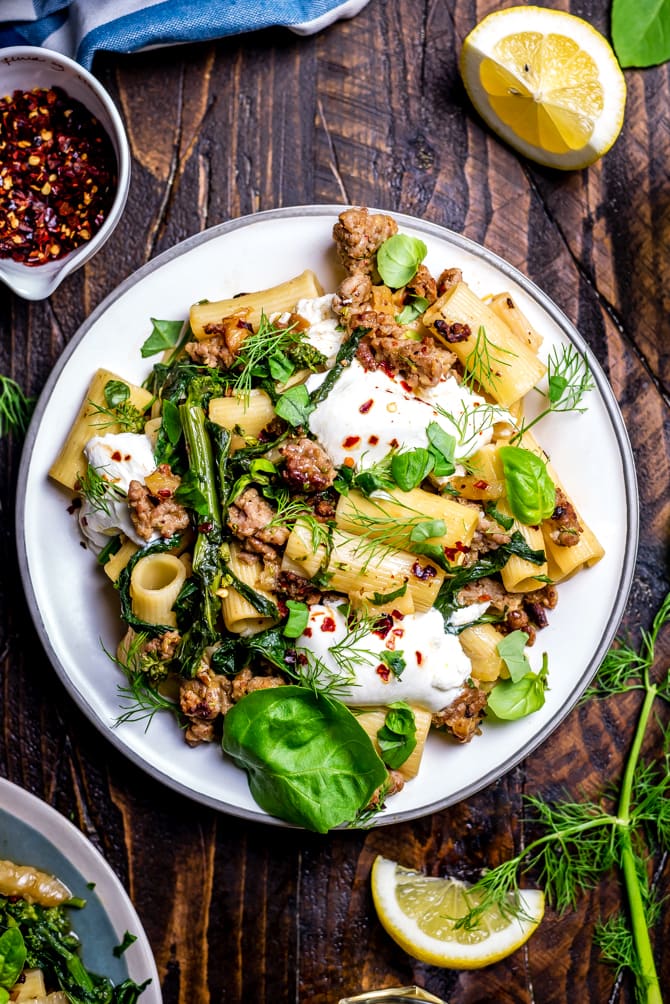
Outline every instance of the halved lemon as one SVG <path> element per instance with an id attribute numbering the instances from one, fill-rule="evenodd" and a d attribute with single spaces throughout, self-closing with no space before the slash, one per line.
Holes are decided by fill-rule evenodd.
<path id="1" fill-rule="evenodd" d="M 373 865 L 371 879 L 373 900 L 380 921 L 387 932 L 408 954 L 424 963 L 447 968 L 462 969 L 480 968 L 505 958 L 525 943 L 539 924 L 544 914 L 544 894 L 539 890 L 524 890 L 521 895 L 523 917 L 519 919 L 503 916 L 497 908 L 484 913 L 477 927 L 469 930 L 456 928 L 454 923 L 479 902 L 470 885 L 453 878 L 435 878 L 403 867 L 379 855 Z"/>
<path id="2" fill-rule="evenodd" d="M 605 38 L 585 21 L 564 11 L 529 6 L 503 9 L 486 16 L 464 39 L 460 59 L 460 71 L 470 99 L 484 120 L 500 137 L 528 158 L 547 166 L 563 169 L 575 169 L 589 166 L 613 145 L 622 128 L 626 97 L 626 84 L 614 52 Z"/>

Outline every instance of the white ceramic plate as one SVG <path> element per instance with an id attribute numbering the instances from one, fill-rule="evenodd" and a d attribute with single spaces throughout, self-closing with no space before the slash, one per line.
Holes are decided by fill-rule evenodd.
<path id="1" fill-rule="evenodd" d="M 157 970 L 147 938 L 136 912 L 119 880 L 101 855 L 76 827 L 51 807 L 23 789 L 4 779 L 0 779 L 0 858 L 35 867 L 61 878 L 73 895 L 87 900 L 84 910 L 71 910 L 72 925 L 82 943 L 81 955 L 89 971 L 108 976 L 117 984 L 130 977 L 138 983 L 152 980 L 140 997 L 141 1004 L 163 1004 Z M 125 931 L 134 934 L 137 939 L 118 959 L 112 950 L 123 941 Z"/>
<path id="2" fill-rule="evenodd" d="M 188 240 L 157 258 L 127 280 L 100 306 L 71 341 L 47 383 L 28 434 L 19 477 L 17 521 L 18 547 L 23 581 L 37 629 L 54 666 L 73 698 L 110 741 L 158 780 L 204 803 L 244 817 L 276 822 L 260 810 L 249 793 L 245 774 L 222 756 L 216 744 L 189 749 L 171 718 L 158 716 L 146 732 L 142 723 L 113 727 L 119 713 L 118 674 L 101 649 L 115 650 L 121 631 L 116 598 L 90 553 L 81 547 L 75 520 L 66 512 L 70 499 L 48 481 L 47 470 L 61 447 L 97 367 L 105 367 L 136 383 L 144 380 L 152 360 L 141 360 L 139 349 L 151 329 L 149 318 L 185 318 L 192 301 L 221 298 L 270 286 L 311 267 L 327 289 L 335 289 L 340 275 L 330 234 L 340 207 L 312 206 L 266 212 L 224 224 Z M 464 747 L 436 734 L 430 737 L 419 776 L 407 785 L 376 821 L 381 824 L 419 816 L 460 800 L 500 777 L 542 742 L 571 709 L 601 662 L 622 616 L 633 573 L 637 544 L 638 508 L 633 460 L 623 422 L 610 388 L 596 361 L 589 356 L 597 387 L 589 396 L 587 413 L 550 416 L 535 428 L 582 513 L 607 550 L 600 564 L 561 586 L 559 604 L 535 648 L 537 658 L 545 647 L 550 655 L 550 686 L 544 708 L 523 720 L 502 724 L 485 723 L 482 735 Z M 509 291 L 544 338 L 543 355 L 555 345 L 570 343 L 587 352 L 577 331 L 549 299 L 515 269 L 480 246 L 434 224 L 397 215 L 402 231 L 421 237 L 428 246 L 427 264 L 435 275 L 448 266 L 461 266 L 466 281 L 479 293 Z"/>

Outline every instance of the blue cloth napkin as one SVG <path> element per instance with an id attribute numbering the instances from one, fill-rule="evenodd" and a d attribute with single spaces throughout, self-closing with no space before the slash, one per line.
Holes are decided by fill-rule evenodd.
<path id="1" fill-rule="evenodd" d="M 23 44 L 43 46 L 70 56 L 89 69 L 96 51 L 134 52 L 144 48 L 207 40 L 273 26 L 284 26 L 300 34 L 313 34 L 340 18 L 354 17 L 369 0 L 227 0 L 0 0 L 0 47 Z"/>

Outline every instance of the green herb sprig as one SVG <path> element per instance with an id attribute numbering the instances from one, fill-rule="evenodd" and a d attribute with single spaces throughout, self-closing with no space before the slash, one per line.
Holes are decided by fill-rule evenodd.
<path id="1" fill-rule="evenodd" d="M 25 434 L 35 403 L 35 399 L 26 396 L 17 382 L 7 376 L 0 375 L 0 437 L 12 433 L 21 435 Z"/>
<path id="2" fill-rule="evenodd" d="M 512 439 L 513 443 L 549 414 L 572 412 L 583 413 L 586 409 L 582 402 L 586 394 L 593 390 L 595 385 L 586 355 L 570 345 L 560 347 L 555 347 L 549 355 L 547 361 L 547 390 L 545 394 L 547 403 L 545 408 L 529 422 L 524 422 L 518 433 Z"/>
<path id="3" fill-rule="evenodd" d="M 519 897 L 521 876 L 532 870 L 537 873 L 550 903 L 561 913 L 575 906 L 580 892 L 591 889 L 606 875 L 616 869 L 623 881 L 628 908 L 627 915 L 618 914 L 598 925 L 596 939 L 605 960 L 616 967 L 617 971 L 629 970 L 634 976 L 637 999 L 645 1004 L 662 1004 L 662 994 L 654 958 L 651 930 L 659 915 L 659 904 L 650 885 L 648 860 L 654 855 L 666 855 L 670 849 L 670 727 L 663 727 L 655 713 L 658 702 L 670 703 L 670 668 L 654 673 L 656 644 L 661 631 L 670 621 L 670 593 L 654 618 L 650 631 L 642 631 L 639 649 L 618 640 L 606 657 L 594 685 L 585 693 L 584 699 L 602 699 L 637 690 L 644 695 L 633 738 L 618 790 L 608 791 L 597 798 L 549 803 L 539 796 L 526 797 L 532 814 L 543 832 L 518 855 L 485 873 L 474 887 L 484 898 L 456 925 L 468 929 L 475 927 L 483 914 L 494 906 L 507 915 L 523 913 Z M 644 742 L 650 727 L 660 732 L 661 759 L 651 763 L 641 755 Z"/>

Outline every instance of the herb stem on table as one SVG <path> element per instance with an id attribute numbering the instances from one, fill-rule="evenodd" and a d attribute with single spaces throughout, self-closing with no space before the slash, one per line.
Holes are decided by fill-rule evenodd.
<path id="1" fill-rule="evenodd" d="M 474 887 L 484 894 L 482 901 L 456 924 L 467 929 L 474 928 L 485 911 L 495 905 L 506 915 L 521 915 L 519 878 L 534 868 L 549 900 L 559 913 L 575 906 L 579 892 L 591 889 L 615 867 L 622 876 L 628 909 L 628 919 L 617 915 L 597 925 L 595 939 L 606 961 L 614 965 L 618 973 L 628 969 L 634 975 L 637 999 L 645 1004 L 662 1004 L 662 993 L 654 959 L 651 930 L 658 917 L 659 905 L 648 879 L 648 858 L 655 852 L 670 851 L 670 728 L 664 728 L 655 714 L 657 701 L 670 702 L 670 671 L 667 667 L 656 681 L 653 677 L 656 641 L 661 630 L 670 622 L 670 593 L 654 618 L 650 632 L 643 631 L 639 652 L 621 640 L 608 652 L 594 685 L 587 691 L 585 698 L 599 699 L 642 689 L 644 696 L 618 792 L 616 796 L 606 795 L 592 801 L 547 803 L 539 796 L 528 796 L 526 800 L 545 831 L 516 856 L 484 874 Z M 661 728 L 664 755 L 660 767 L 643 756 L 643 745 L 650 727 Z"/>

